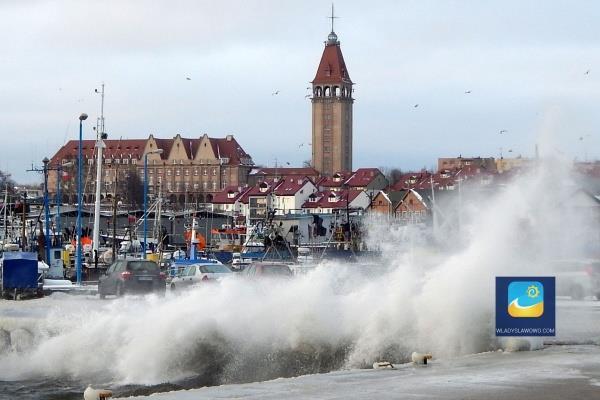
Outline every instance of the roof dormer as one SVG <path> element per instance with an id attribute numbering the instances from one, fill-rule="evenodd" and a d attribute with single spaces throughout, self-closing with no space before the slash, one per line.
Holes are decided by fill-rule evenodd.
<path id="1" fill-rule="evenodd" d="M 259 191 L 262 193 L 264 193 L 268 191 L 269 187 L 268 183 L 264 182 L 261 182 L 259 185 Z"/>

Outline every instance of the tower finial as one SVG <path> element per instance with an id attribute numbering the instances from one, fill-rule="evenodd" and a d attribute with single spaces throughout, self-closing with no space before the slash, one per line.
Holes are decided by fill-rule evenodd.
<path id="1" fill-rule="evenodd" d="M 331 31 L 328 37 L 327 45 L 334 45 L 338 43 L 337 36 L 334 31 L 334 19 L 340 18 L 334 15 L 334 3 L 332 3 L 331 10 L 331 16 L 327 18 L 331 19 Z"/>
<path id="2" fill-rule="evenodd" d="M 331 10 L 331 18 L 330 16 L 331 22 L 331 32 L 334 32 L 334 19 L 336 18 L 334 12 L 334 4 L 332 1 Z"/>

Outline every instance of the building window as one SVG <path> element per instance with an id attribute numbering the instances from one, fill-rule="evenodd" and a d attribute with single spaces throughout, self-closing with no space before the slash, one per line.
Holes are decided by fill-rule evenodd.
<path id="1" fill-rule="evenodd" d="M 189 188 L 189 182 L 185 182 L 184 185 L 186 192 Z"/>
<path id="2" fill-rule="evenodd" d="M 198 168 L 194 168 L 194 176 L 198 176 Z"/>
<path id="3" fill-rule="evenodd" d="M 125 165 L 127 165 L 129 163 L 129 159 L 123 159 L 123 162 L 121 162 Z"/>
<path id="4" fill-rule="evenodd" d="M 189 176 L 189 169 L 187 168 L 184 169 L 184 174 L 185 176 Z"/>
<path id="5" fill-rule="evenodd" d="M 176 172 L 176 176 L 180 176 L 180 171 L 181 173 L 180 169 L 176 169 L 175 174 Z"/>
<path id="6" fill-rule="evenodd" d="M 208 184 L 207 182 L 203 182 L 202 185 L 204 190 L 206 190 L 208 188 Z"/>
<path id="7" fill-rule="evenodd" d="M 137 159 L 132 159 L 132 163 L 133 165 L 137 165 Z"/>
<path id="8" fill-rule="evenodd" d="M 215 190 L 217 189 L 217 182 L 213 182 L 212 185 L 212 189 Z"/>
<path id="9" fill-rule="evenodd" d="M 162 168 L 158 168 L 160 169 L 157 169 L 157 174 L 162 174 L 163 173 L 163 169 Z"/>
<path id="10" fill-rule="evenodd" d="M 214 168 L 212 170 L 212 175 L 215 176 L 217 175 L 217 170 L 218 169 Z"/>
<path id="11" fill-rule="evenodd" d="M 205 168 L 202 168 L 202 172 L 203 176 L 207 176 L 207 168 L 203 167 Z"/>
<path id="12" fill-rule="evenodd" d="M 172 174 L 172 170 L 170 169 L 165 170 L 167 171 L 167 176 L 171 176 Z"/>
<path id="13" fill-rule="evenodd" d="M 196 191 L 199 187 L 199 184 L 198 183 L 194 183 L 193 186 L 193 187 Z"/>
<path id="14" fill-rule="evenodd" d="M 167 182 L 167 183 L 166 185 L 168 191 L 169 189 L 169 192 L 172 188 L 171 182 Z"/>

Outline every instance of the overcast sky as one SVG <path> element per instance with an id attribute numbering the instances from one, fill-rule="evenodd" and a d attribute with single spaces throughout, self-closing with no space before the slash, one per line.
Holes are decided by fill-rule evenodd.
<path id="1" fill-rule="evenodd" d="M 211 1 L 141 0 L 88 1 L 0 0 L 0 169 L 10 172 L 18 182 L 40 182 L 39 174 L 24 171 L 46 156 L 50 157 L 68 140 L 78 138 L 78 116 L 82 111 L 91 115 L 84 127 L 84 138 L 95 138 L 92 129 L 100 110 L 100 98 L 93 90 L 106 82 L 105 128 L 111 138 L 173 137 L 177 132 L 187 137 L 234 135 L 258 165 L 299 164 L 310 158 L 311 109 L 306 90 L 314 76 L 330 26 L 328 18 L 331 2 L 312 0 L 282 1 L 270 0 Z M 385 166 L 409 169 L 434 166 L 439 156 L 499 156 L 501 147 L 505 156 L 532 156 L 541 131 L 550 129 L 555 137 L 554 146 L 572 158 L 597 158 L 600 154 L 600 27 L 600 1 L 342 1 L 336 1 L 336 29 L 351 78 L 355 83 L 354 128 L 354 167 Z"/>

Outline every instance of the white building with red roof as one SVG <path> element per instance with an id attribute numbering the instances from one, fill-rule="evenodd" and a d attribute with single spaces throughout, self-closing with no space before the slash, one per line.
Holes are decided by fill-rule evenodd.
<path id="1" fill-rule="evenodd" d="M 371 201 L 368 194 L 364 191 L 346 189 L 339 191 L 327 190 L 314 193 L 309 196 L 307 200 L 302 206 L 305 213 L 314 214 L 330 214 L 342 212 L 346 210 L 361 211 L 367 210 Z"/>

